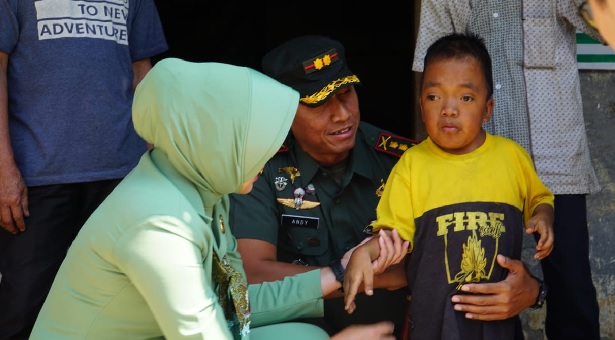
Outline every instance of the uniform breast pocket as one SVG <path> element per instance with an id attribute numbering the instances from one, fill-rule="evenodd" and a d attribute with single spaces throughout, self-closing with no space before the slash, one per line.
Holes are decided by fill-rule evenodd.
<path id="1" fill-rule="evenodd" d="M 283 214 L 281 217 L 282 233 L 279 245 L 289 252 L 309 256 L 318 256 L 323 254 L 327 250 L 328 240 L 326 228 L 320 226 L 320 219 L 317 217 L 302 216 L 298 215 Z"/>

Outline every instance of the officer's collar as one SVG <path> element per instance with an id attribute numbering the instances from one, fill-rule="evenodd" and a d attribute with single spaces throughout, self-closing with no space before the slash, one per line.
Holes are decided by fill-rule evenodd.
<path id="1" fill-rule="evenodd" d="M 346 172 L 351 171 L 364 177 L 370 178 L 372 171 L 370 164 L 364 160 L 370 159 L 369 151 L 368 148 L 358 147 L 358 143 L 363 143 L 365 137 L 361 129 L 359 127 L 356 137 L 355 145 L 351 150 L 347 162 L 347 167 Z M 314 159 L 301 149 L 292 135 L 291 135 L 287 141 L 288 145 L 296 144 L 295 151 L 295 155 L 297 163 L 296 167 L 300 169 L 302 182 L 306 184 L 311 182 L 313 178 L 321 168 L 321 167 Z"/>
<path id="2" fill-rule="evenodd" d="M 373 172 L 374 172 L 373 168 L 374 164 L 372 162 L 373 158 L 370 147 L 361 147 L 363 143 L 367 143 L 366 139 L 367 137 L 360 126 L 356 136 L 355 145 L 351 151 L 350 160 L 350 165 L 355 173 L 366 178 L 373 178 L 374 176 Z"/>

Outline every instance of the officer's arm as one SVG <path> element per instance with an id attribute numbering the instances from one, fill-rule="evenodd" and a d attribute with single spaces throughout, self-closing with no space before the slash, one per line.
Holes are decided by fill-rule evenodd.
<path id="1" fill-rule="evenodd" d="M 271 281 L 281 280 L 285 277 L 301 273 L 320 268 L 316 266 L 307 266 L 277 261 L 277 247 L 269 242 L 255 239 L 241 238 L 237 240 L 237 248 L 242 257 L 244 267 L 247 277 L 248 283 L 255 284 Z M 380 288 L 397 289 L 406 285 L 406 278 L 402 262 L 388 268 L 386 272 L 374 277 L 374 288 Z M 336 291 L 326 296 L 326 298 L 340 297 L 344 295 L 340 292 Z M 364 289 L 361 285 L 360 290 Z"/>
<path id="2" fill-rule="evenodd" d="M 407 286 L 407 277 L 405 271 L 405 260 L 399 263 L 391 266 L 387 268 L 385 272 L 374 276 L 374 288 L 382 288 L 386 289 L 393 290 L 399 289 Z"/>
<path id="3" fill-rule="evenodd" d="M 248 283 L 253 284 L 281 280 L 285 277 L 312 270 L 327 267 L 310 266 L 300 265 L 277 261 L 277 247 L 269 242 L 260 240 L 243 238 L 244 239 L 237 239 L 237 248 L 242 257 L 244 267 L 247 277 Z M 343 297 L 343 293 L 337 290 L 325 296 L 325 298 Z"/>
<path id="4" fill-rule="evenodd" d="M 277 261 L 277 247 L 269 242 L 255 239 L 241 238 L 237 240 L 238 250 L 242 256 L 245 271 L 248 279 L 248 283 L 255 284 L 270 281 L 282 280 L 285 276 L 290 276 L 301 273 L 320 268 L 321 267 L 299 265 Z"/>

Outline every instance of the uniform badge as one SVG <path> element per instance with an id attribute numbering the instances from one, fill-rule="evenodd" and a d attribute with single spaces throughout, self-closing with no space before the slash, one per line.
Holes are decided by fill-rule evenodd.
<path id="1" fill-rule="evenodd" d="M 282 214 L 281 219 L 281 226 L 285 228 L 303 228 L 317 230 L 319 227 L 319 218 L 313 217 L 286 214 Z M 292 235 L 290 232 L 289 235 L 292 241 Z"/>
<path id="2" fill-rule="evenodd" d="M 315 189 L 314 185 L 310 183 L 306 188 L 306 192 L 310 194 L 314 194 L 315 193 Z"/>
<path id="3" fill-rule="evenodd" d="M 294 198 L 277 198 L 277 201 L 281 204 L 287 207 L 296 209 L 297 210 L 307 209 L 311 209 L 316 207 L 320 205 L 320 202 L 304 200 L 305 193 L 306 193 L 305 189 L 299 187 L 294 190 L 293 194 Z"/>
<path id="4" fill-rule="evenodd" d="M 300 210 L 303 200 L 304 195 L 305 197 L 305 191 L 303 188 L 299 187 L 295 189 L 293 193 L 294 197 L 294 201 L 295 207 L 296 210 Z"/>
<path id="5" fill-rule="evenodd" d="M 278 172 L 282 173 L 286 173 L 290 176 L 291 182 L 292 183 L 294 183 L 295 178 L 300 176 L 300 170 L 293 166 L 285 166 L 287 167 L 282 167 L 278 169 Z"/>
<path id="6" fill-rule="evenodd" d="M 283 191 L 286 187 L 288 183 L 288 179 L 287 179 L 284 177 L 276 177 L 274 183 L 277 191 Z"/>

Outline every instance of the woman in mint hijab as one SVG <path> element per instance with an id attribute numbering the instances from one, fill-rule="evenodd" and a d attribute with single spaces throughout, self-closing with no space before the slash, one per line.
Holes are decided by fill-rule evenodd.
<path id="1" fill-rule="evenodd" d="M 144 155 L 135 168 L 93 214 L 75 239 L 58 273 L 31 335 L 31 339 L 146 339 L 155 338 L 178 339 L 248 339 L 321 339 L 329 337 L 319 328 L 309 324 L 279 322 L 299 318 L 321 316 L 323 312 L 323 296 L 341 287 L 330 268 L 315 270 L 280 281 L 248 286 L 235 240 L 228 225 L 228 193 L 248 193 L 265 162 L 277 152 L 288 132 L 299 102 L 299 94 L 292 89 L 248 68 L 215 63 L 193 63 L 171 58 L 158 62 L 136 88 L 133 106 L 133 120 L 136 132 L 155 147 Z M 400 256 L 390 251 L 388 261 Z"/>

